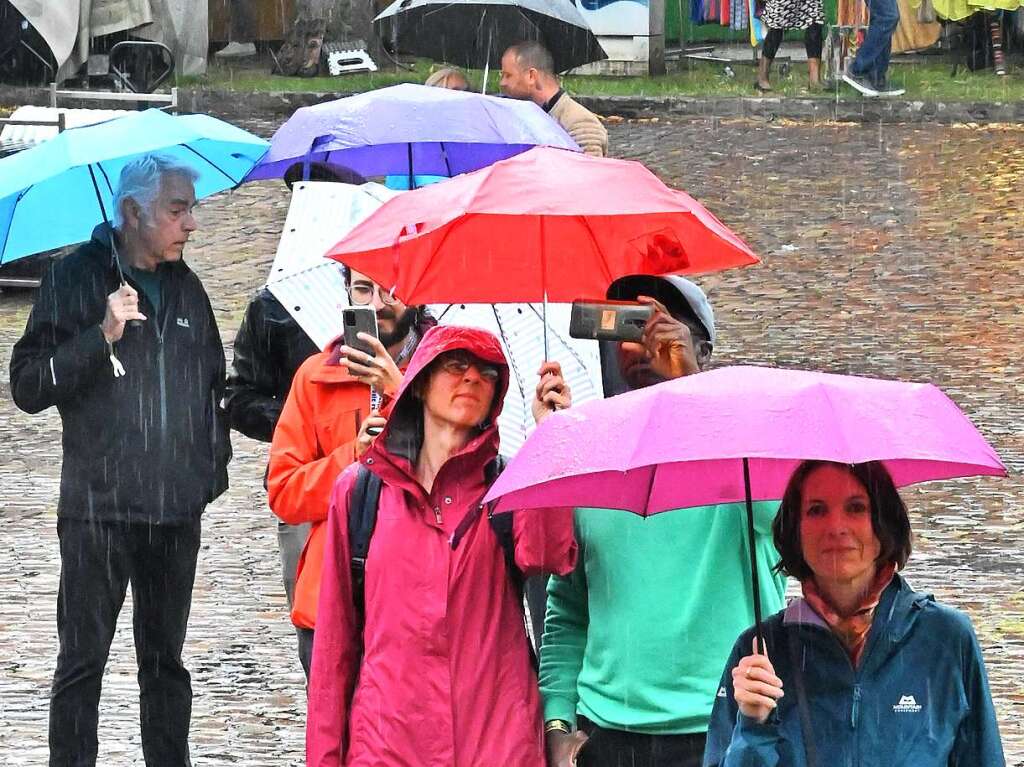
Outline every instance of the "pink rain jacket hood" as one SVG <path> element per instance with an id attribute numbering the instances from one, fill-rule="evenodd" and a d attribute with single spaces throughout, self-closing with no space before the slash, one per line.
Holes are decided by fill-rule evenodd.
<path id="1" fill-rule="evenodd" d="M 497 338 L 482 330 L 436 326 L 425 335 L 411 361 L 384 431 L 361 462 L 383 480 L 376 524 L 365 567 L 365 629 L 359 637 L 352 595 L 348 525 L 349 502 L 357 471 L 354 465 L 339 476 L 331 500 L 308 701 L 307 764 L 311 767 L 363 767 L 389 765 L 415 767 L 544 767 L 544 755 L 540 699 L 530 657 L 520 598 L 512 584 L 500 544 L 484 513 L 467 529 L 453 549 L 452 538 L 461 521 L 478 505 L 486 490 L 485 468 L 498 454 L 497 414 L 508 383 L 508 369 Z M 422 403 L 412 395 L 412 384 L 441 352 L 462 348 L 502 369 L 491 417 L 481 432 L 442 466 L 429 493 L 417 481 L 414 466 L 421 438 Z M 576 560 L 571 508 L 512 511 L 516 564 L 526 574 L 571 572 Z"/>

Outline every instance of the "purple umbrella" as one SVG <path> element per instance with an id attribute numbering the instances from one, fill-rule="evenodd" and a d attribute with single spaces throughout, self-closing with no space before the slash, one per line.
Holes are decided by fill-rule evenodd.
<path id="1" fill-rule="evenodd" d="M 264 158 L 249 174 L 246 180 L 280 178 L 292 163 L 306 159 L 345 166 L 365 176 L 418 174 L 448 177 L 477 170 L 520 153 L 539 144 L 580 151 L 578 146 L 555 121 L 534 103 L 414 84 L 401 84 L 300 109 L 278 129 Z"/>
<path id="2" fill-rule="evenodd" d="M 792 370 L 754 367 L 728 367 L 675 380 L 553 414 L 538 427 L 492 487 L 484 502 L 499 499 L 495 511 L 557 506 L 621 508 L 645 516 L 679 508 L 746 502 L 756 618 L 761 623 L 754 540 L 752 501 L 780 499 L 793 471 L 803 460 L 814 459 L 848 463 L 883 461 L 897 486 L 977 475 L 1007 475 L 996 453 L 959 408 L 934 385 Z"/>

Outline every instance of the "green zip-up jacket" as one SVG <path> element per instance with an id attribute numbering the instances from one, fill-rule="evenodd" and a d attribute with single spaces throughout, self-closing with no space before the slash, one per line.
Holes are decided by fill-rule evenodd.
<path id="1" fill-rule="evenodd" d="M 540 683 L 546 720 L 561 719 L 574 723 L 578 713 L 600 727 L 652 734 L 684 734 L 706 731 L 722 670 L 737 635 L 754 622 L 745 504 L 732 504 L 672 511 L 645 518 L 620 510 L 583 508 L 576 510 L 575 525 L 580 554 L 576 570 L 567 577 L 553 577 L 549 583 L 546 619 L 540 663 Z M 755 503 L 755 524 L 763 615 L 771 615 L 784 605 L 785 579 L 769 572 L 779 557 L 770 537 L 778 502 Z"/>

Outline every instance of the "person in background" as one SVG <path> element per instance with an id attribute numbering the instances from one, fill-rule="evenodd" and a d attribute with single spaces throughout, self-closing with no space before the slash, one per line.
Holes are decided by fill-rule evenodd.
<path id="1" fill-rule="evenodd" d="M 149 154 L 124 165 L 114 197 L 114 223 L 97 226 L 90 241 L 65 258 L 51 262 L 22 336 L 13 349 L 10 367 L 11 392 L 16 406 L 31 414 L 56 406 L 62 422 L 63 458 L 57 516 L 61 568 L 56 615 L 60 649 L 50 698 L 49 741 L 51 767 L 93 767 L 98 756 L 98 712 L 103 674 L 128 584 L 132 591 L 142 747 L 146 767 L 185 767 L 190 764 L 188 741 L 192 701 L 191 677 L 182 660 L 205 508 L 228 487 L 227 466 L 231 453 L 227 422 L 219 405 L 224 386 L 224 354 L 215 317 L 203 285 L 183 260 L 183 252 L 197 225 L 194 217 L 196 170 L 166 155 Z"/>
<path id="2" fill-rule="evenodd" d="M 549 51 L 537 41 L 527 41 L 512 45 L 504 53 L 501 62 L 500 89 L 505 95 L 516 99 L 533 101 L 558 122 L 587 155 L 602 157 L 608 155 L 608 133 L 598 117 L 570 97 L 562 88 L 554 69 L 554 61 Z"/>
<path id="3" fill-rule="evenodd" d="M 304 361 L 319 350 L 299 324 L 267 287 L 263 285 L 248 304 L 233 345 L 233 359 L 226 385 L 224 405 L 232 428 L 251 438 L 268 444 L 271 440 L 296 372 Z M 292 609 L 299 558 L 309 534 L 309 524 L 291 525 L 279 520 L 278 538 L 282 578 L 289 610 Z M 289 189 L 307 175 L 309 180 L 356 184 L 363 184 L 366 179 L 346 168 L 313 161 L 307 168 L 301 161 L 286 169 L 284 180 Z M 300 663 L 308 676 L 312 642 L 303 628 L 296 627 Z"/>
<path id="4" fill-rule="evenodd" d="M 706 508 L 678 510 L 644 518 L 612 508 L 581 508 L 575 510 L 575 533 L 579 548 L 578 565 L 570 575 L 550 578 L 545 628 L 540 655 L 540 680 L 550 767 L 699 767 L 720 674 L 718 670 L 739 631 L 753 622 L 754 611 L 746 536 L 736 534 L 747 524 L 745 504 L 729 504 Z M 700 372 L 709 363 L 716 338 L 713 312 L 702 289 L 685 278 L 638 275 L 621 278 L 610 285 L 608 299 L 645 303 L 654 310 L 640 342 L 602 342 L 602 364 L 606 395 L 614 395 Z M 755 526 L 763 608 L 767 614 L 782 607 L 786 582 L 771 573 L 771 525 L 778 503 L 755 503 Z M 700 412 L 680 414 L 679 428 L 702 417 Z"/>
<path id="5" fill-rule="evenodd" d="M 457 68 L 445 66 L 439 69 L 434 72 L 425 80 L 424 85 L 432 87 L 439 87 L 453 90 L 464 91 L 469 90 L 469 83 L 464 73 Z"/>
<path id="6" fill-rule="evenodd" d="M 828 765 L 873 764 L 899 767 L 1003 767 L 1005 761 L 982 654 L 969 617 L 913 590 L 899 574 L 911 554 L 911 529 L 907 510 L 884 464 L 877 461 L 851 465 L 808 460 L 797 467 L 788 484 L 773 529 L 779 569 L 800 581 L 803 596 L 763 623 L 764 646 L 757 646 L 754 627 L 740 634 L 724 669 L 708 735 L 704 767 L 811 767 Z"/>
<path id="7" fill-rule="evenodd" d="M 897 0 L 866 0 L 870 18 L 867 32 L 847 70 L 842 76 L 843 81 L 867 97 L 895 97 L 905 94 L 905 89 L 889 86 L 887 75 L 891 56 L 892 38 L 899 24 L 900 14 Z"/>
<path id="8" fill-rule="evenodd" d="M 822 0 L 767 0 L 762 18 L 767 30 L 758 64 L 757 78 L 755 86 L 758 91 L 767 92 L 772 90 L 770 82 L 770 69 L 787 29 L 804 29 L 804 44 L 807 57 L 808 71 L 808 88 L 812 91 L 821 91 L 820 69 L 823 44 L 823 27 L 825 18 Z"/>
<path id="9" fill-rule="evenodd" d="M 254 41 L 257 35 L 257 25 L 255 15 L 255 2 L 251 0 L 226 0 L 226 6 L 228 17 L 228 44 L 214 54 L 217 59 L 225 60 L 247 58 L 254 57 L 257 53 Z"/>

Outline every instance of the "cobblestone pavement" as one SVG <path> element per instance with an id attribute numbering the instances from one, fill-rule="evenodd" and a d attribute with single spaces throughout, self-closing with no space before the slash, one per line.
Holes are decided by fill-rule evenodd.
<path id="1" fill-rule="evenodd" d="M 721 326 L 717 363 L 761 363 L 935 381 L 966 409 L 1011 467 L 1012 478 L 951 482 L 907 491 L 917 538 L 908 573 L 914 584 L 968 611 L 975 621 L 988 662 L 1010 763 L 1024 766 L 1024 691 L 1018 674 L 1024 660 L 1024 556 L 1019 509 L 1024 498 L 1021 359 L 1024 343 L 1021 229 L 1024 197 L 1024 131 L 1009 128 L 862 126 L 702 121 L 610 124 L 612 144 L 618 154 L 642 160 L 670 182 L 693 193 L 765 257 L 760 268 L 704 278 Z M 279 577 L 274 522 L 266 508 L 262 483 L 265 447 L 236 435 L 231 489 L 207 511 L 186 652 L 195 690 L 192 744 L 196 764 L 292 765 L 302 762 L 304 695 Z M 54 511 L 60 464 L 58 419 L 53 411 L 33 418 L 18 412 L 10 401 L 5 372 L 0 389 L 0 482 L 3 498 L 0 528 L 0 765 L 43 765 L 46 757 L 47 692 L 56 654 L 54 611 L 59 564 Z M 200 229 L 187 255 L 212 296 L 225 343 L 231 343 L 250 293 L 262 282 L 273 255 L 288 200 L 280 183 L 247 186 L 199 206 Z M 115 638 L 101 701 L 101 765 L 141 765 L 129 612 L 126 605 Z M 30 306 L 30 296 L 9 294 L 0 297 L 0 363 L 5 371 Z M 273 125 L 250 119 L 247 126 L 266 134 Z"/>

